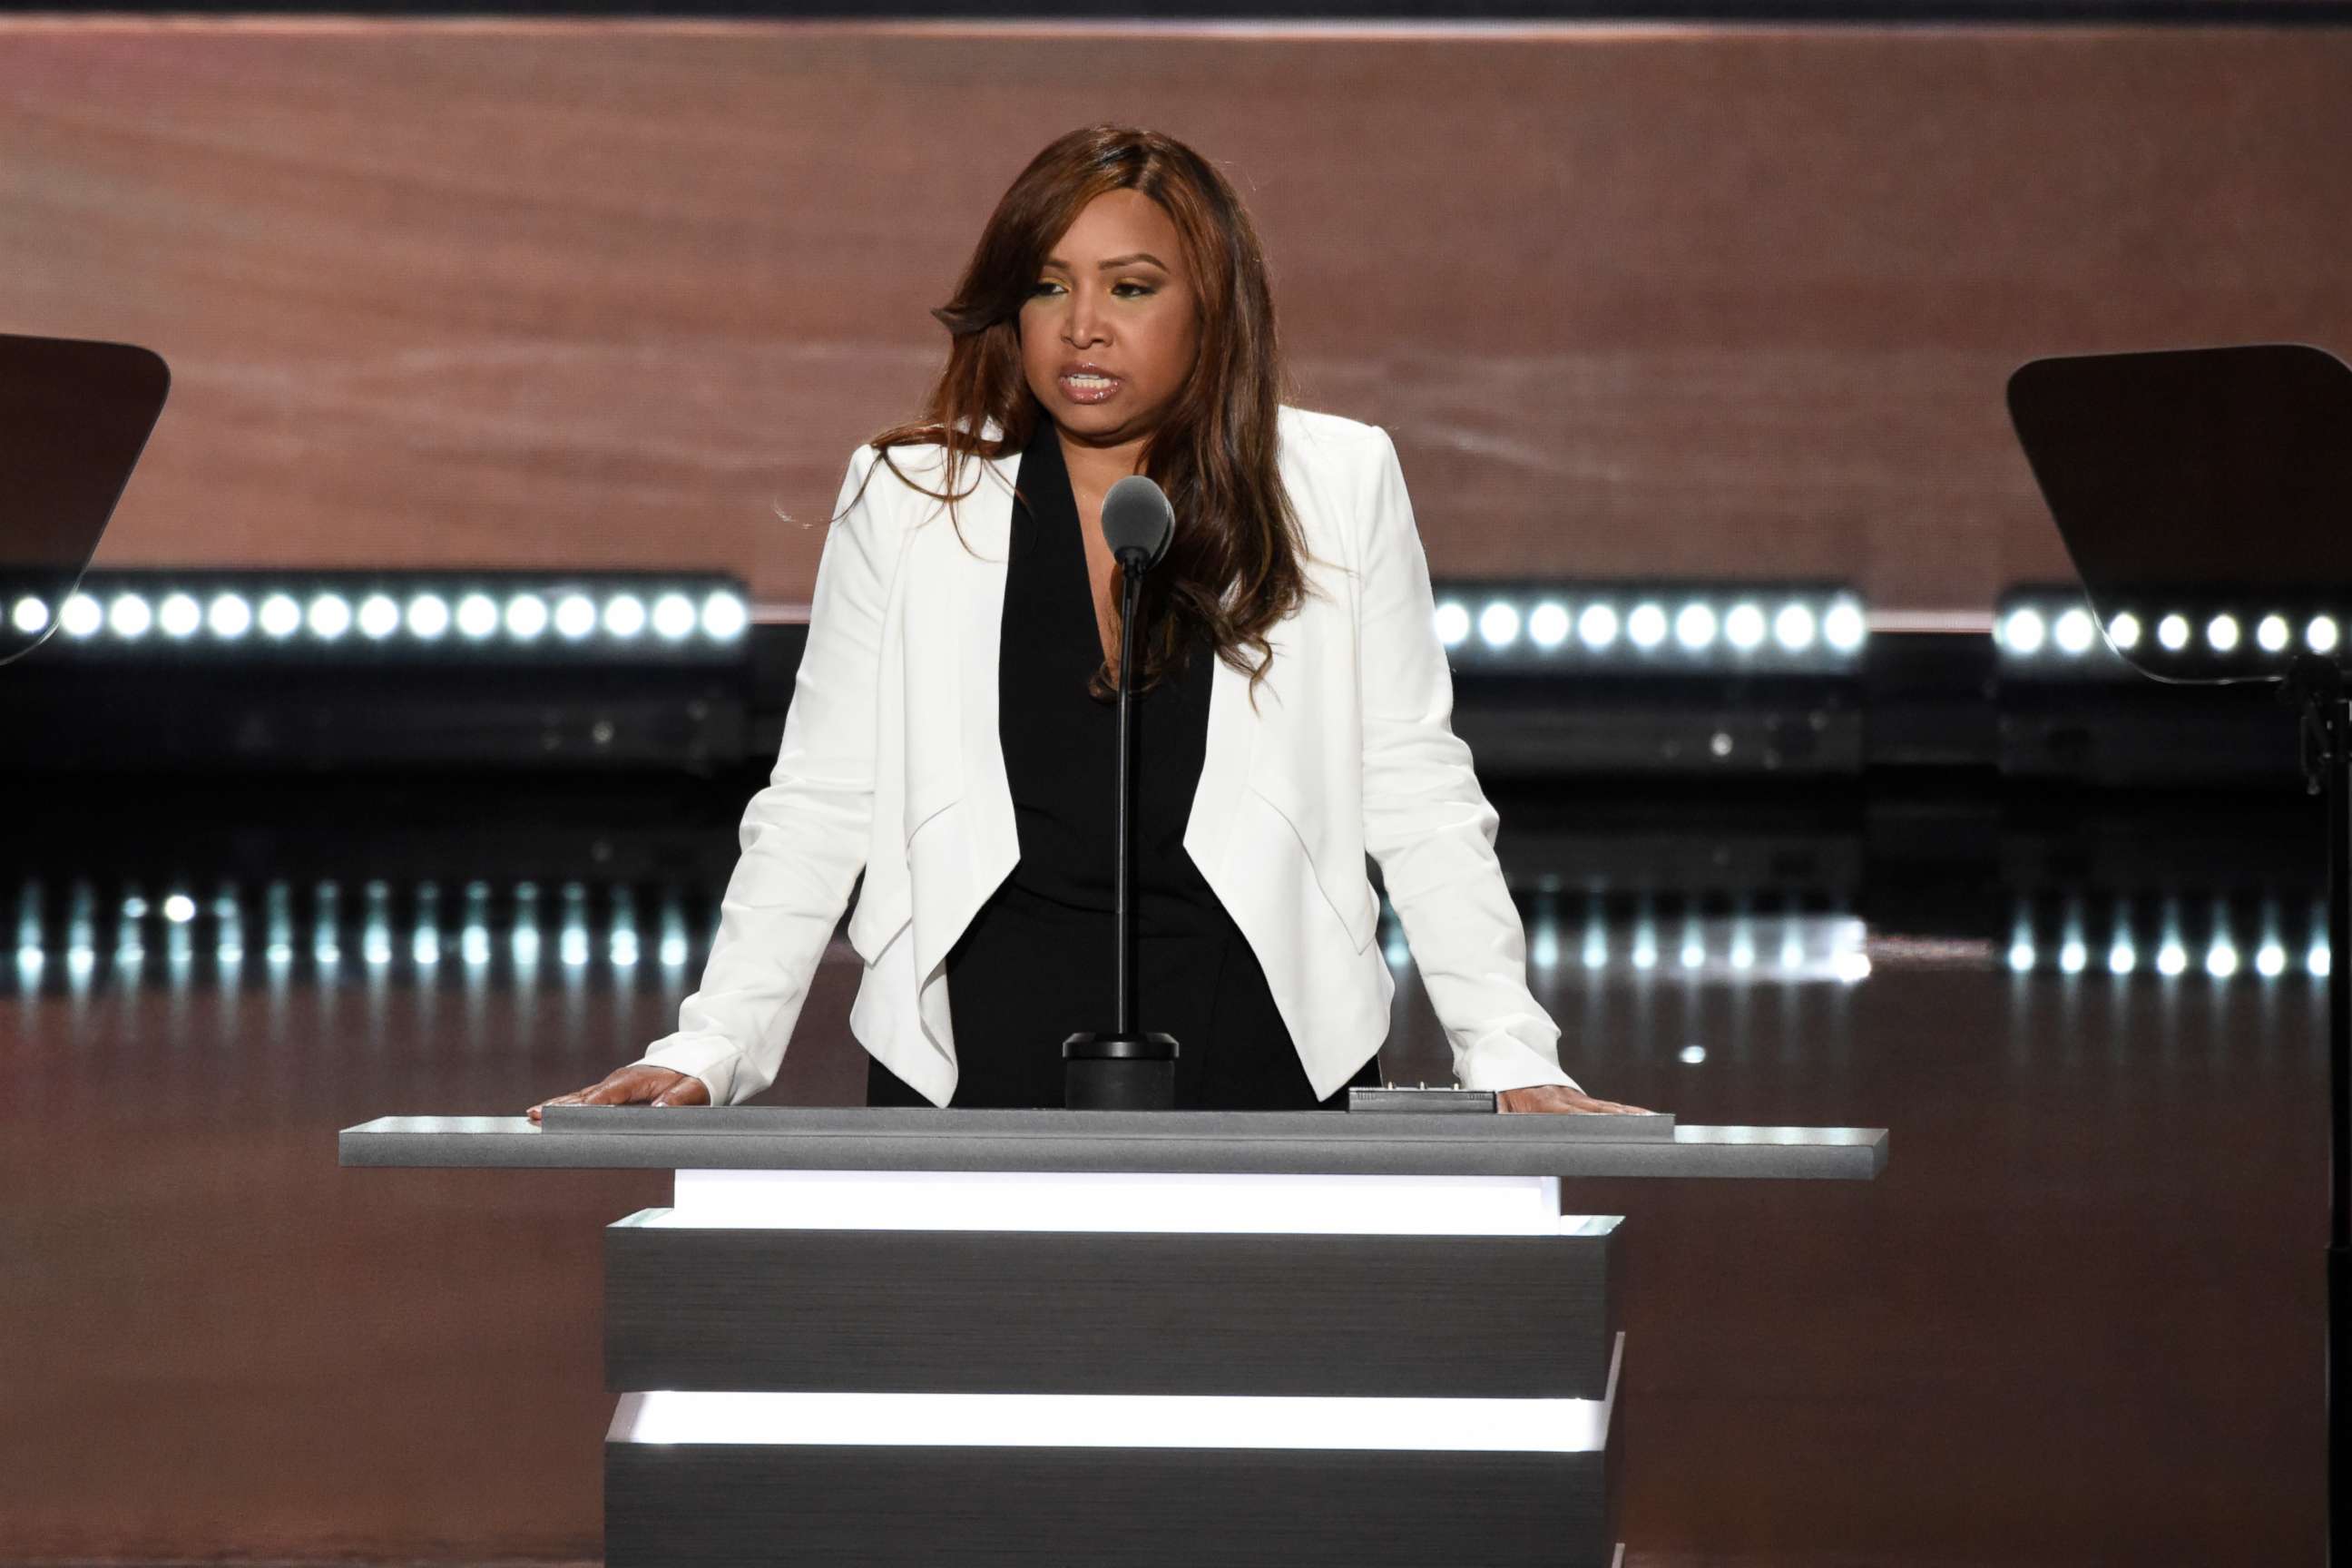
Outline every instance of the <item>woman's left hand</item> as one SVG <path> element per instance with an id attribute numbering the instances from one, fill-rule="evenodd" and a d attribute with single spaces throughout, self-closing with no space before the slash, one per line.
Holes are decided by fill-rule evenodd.
<path id="1" fill-rule="evenodd" d="M 1562 1085 L 1537 1085 L 1498 1091 L 1497 1111 L 1527 1111 L 1610 1114 L 1647 1114 L 1645 1108 L 1601 1100 Z"/>

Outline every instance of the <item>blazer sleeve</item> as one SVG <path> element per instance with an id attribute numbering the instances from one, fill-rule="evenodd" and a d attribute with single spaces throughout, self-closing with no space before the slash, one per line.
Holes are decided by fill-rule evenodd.
<path id="1" fill-rule="evenodd" d="M 751 796 L 738 830 L 741 853 L 722 895 L 719 921 L 698 987 L 681 1003 L 678 1029 L 653 1044 L 638 1060 L 702 1079 L 715 1106 L 745 1101 L 773 1083 L 814 976 L 866 860 L 872 803 L 878 654 L 888 582 L 895 559 L 865 498 L 844 515 L 879 455 L 868 445 L 854 456 L 822 548 L 807 636 L 770 783 Z"/>
<path id="2" fill-rule="evenodd" d="M 1499 818 L 1477 783 L 1467 745 L 1451 731 L 1453 692 L 1445 651 L 1436 634 L 1432 584 L 1397 454 L 1387 431 L 1373 426 L 1376 439 L 1360 552 L 1360 697 L 1363 719 L 1362 793 L 1365 847 L 1373 857 L 1454 1057 L 1455 1078 L 1464 1088 L 1496 1090 L 1545 1083 L 1580 1088 L 1558 1062 L 1559 1028 L 1527 989 L 1525 931 L 1493 848 Z"/>

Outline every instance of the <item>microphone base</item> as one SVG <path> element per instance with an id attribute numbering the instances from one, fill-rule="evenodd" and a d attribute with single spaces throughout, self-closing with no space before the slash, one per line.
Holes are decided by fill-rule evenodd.
<path id="1" fill-rule="evenodd" d="M 1159 1032 L 1128 1035 L 1085 1032 L 1070 1035 L 1064 1043 L 1066 1108 L 1070 1110 L 1162 1110 L 1174 1109 L 1175 1064 L 1180 1047 L 1172 1036 Z"/>

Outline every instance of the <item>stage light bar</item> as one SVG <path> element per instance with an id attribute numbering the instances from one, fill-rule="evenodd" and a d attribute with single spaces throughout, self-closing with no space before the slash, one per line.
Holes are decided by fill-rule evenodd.
<path id="1" fill-rule="evenodd" d="M 1860 595 L 1842 584 L 1812 583 L 1766 584 L 1685 582 L 1516 583 L 1450 581 L 1434 584 L 1434 628 L 1456 667 L 1465 671 L 1646 675 L 1740 673 L 1845 675 L 1856 669 L 1868 631 Z"/>
<path id="2" fill-rule="evenodd" d="M 716 574 L 401 574 L 373 572 L 257 573 L 91 572 L 78 591 L 58 604 L 20 595 L 6 608 L 12 626 L 34 634 L 56 622 L 58 634 L 40 656 L 169 661 L 218 660 L 329 663 L 566 662 L 736 662 L 747 656 L 750 604 L 740 583 Z"/>
<path id="3" fill-rule="evenodd" d="M 2051 682 L 2119 681 L 2144 679 L 2122 656 L 2127 652 L 2194 680 L 2275 679 L 2298 654 L 2336 655 L 2343 639 L 2339 607 L 2278 596 L 2272 601 L 2223 605 L 2182 595 L 2117 609 L 2102 626 L 2079 587 L 2031 584 L 2010 589 L 1997 604 L 1993 632 L 2003 678 Z"/>

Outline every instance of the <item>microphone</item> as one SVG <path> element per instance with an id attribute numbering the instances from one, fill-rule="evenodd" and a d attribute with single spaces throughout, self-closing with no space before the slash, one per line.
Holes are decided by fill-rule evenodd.
<path id="1" fill-rule="evenodd" d="M 1120 479 L 1106 493 L 1101 513 L 1101 529 L 1114 559 L 1129 570 L 1130 577 L 1138 576 L 1160 562 L 1173 535 L 1174 510 L 1158 483 L 1140 474 Z M 1130 553 L 1141 552 L 1140 563 L 1130 561 Z"/>
<path id="2" fill-rule="evenodd" d="M 1117 1019 L 1114 1031 L 1074 1033 L 1064 1041 L 1065 1107 L 1071 1110 L 1172 1110 L 1178 1042 L 1169 1034 L 1139 1030 L 1133 987 L 1133 808 L 1135 791 L 1132 702 L 1136 629 L 1145 574 L 1164 557 L 1174 531 L 1173 509 L 1160 487 L 1146 476 L 1132 475 L 1117 481 L 1105 495 L 1101 514 L 1102 533 L 1122 572 L 1122 608 L 1118 692 L 1115 868 L 1114 969 Z"/>

